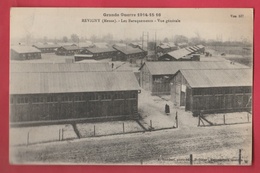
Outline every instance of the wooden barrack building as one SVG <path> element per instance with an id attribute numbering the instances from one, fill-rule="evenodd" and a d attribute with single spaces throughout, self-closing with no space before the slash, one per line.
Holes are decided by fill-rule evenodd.
<path id="1" fill-rule="evenodd" d="M 132 119 L 137 118 L 138 102 L 138 92 L 140 89 L 133 73 L 129 72 L 109 72 L 105 71 L 101 72 L 70 72 L 37 72 L 33 73 L 23 72 L 11 72 L 10 95 L 10 122 L 21 122 L 65 120 L 82 118 L 99 119 L 113 119 L 117 118 L 126 119 Z"/>
<path id="2" fill-rule="evenodd" d="M 237 63 L 235 64 L 231 64 L 227 61 L 194 61 L 160 61 L 154 62 L 145 62 L 140 68 L 140 86 L 144 89 L 152 92 L 152 95 L 169 95 L 170 93 L 170 81 L 177 71 L 183 69 L 229 69 L 244 68 L 248 68 L 247 66 L 241 65 Z"/>
<path id="3" fill-rule="evenodd" d="M 247 111 L 251 110 L 252 84 L 252 69 L 220 69 L 200 70 L 196 69 L 194 70 L 182 70 L 178 71 L 171 81 L 171 99 L 176 106 L 184 106 L 186 111 L 191 111 L 195 115 L 199 114 L 202 110 L 203 113 L 235 112 L 238 111 Z"/>
<path id="4" fill-rule="evenodd" d="M 75 55 L 75 61 L 80 61 L 86 59 L 93 59 L 97 60 L 104 59 L 111 59 L 116 57 L 117 53 L 117 51 L 111 47 L 100 48 L 98 47 L 88 47 L 90 48 L 86 48 L 80 51 L 79 54 Z"/>
<path id="5" fill-rule="evenodd" d="M 62 47 L 60 45 L 56 44 L 35 44 L 32 46 L 38 49 L 43 53 L 53 53 L 60 47 Z"/>
<path id="6" fill-rule="evenodd" d="M 67 56 L 73 55 L 79 52 L 80 51 L 80 47 L 73 45 L 71 46 L 63 46 L 59 47 L 55 53 L 56 55 L 60 55 Z"/>
<path id="7" fill-rule="evenodd" d="M 129 61 L 131 63 L 135 63 L 137 59 L 142 59 L 147 55 L 147 51 L 145 51 L 137 47 L 135 48 L 130 46 L 126 46 L 122 47 L 123 46 L 116 46 L 116 45 L 112 47 L 116 50 L 117 50 L 117 53 L 116 60 L 127 61 Z"/>
<path id="8" fill-rule="evenodd" d="M 9 59 L 14 60 L 28 60 L 37 59 L 41 59 L 41 51 L 38 49 L 34 47 L 30 46 L 27 46 L 20 45 L 16 46 L 12 46 L 11 49 L 11 58 Z"/>

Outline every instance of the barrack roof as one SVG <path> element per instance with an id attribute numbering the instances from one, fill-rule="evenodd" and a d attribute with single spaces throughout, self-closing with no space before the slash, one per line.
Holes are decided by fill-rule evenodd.
<path id="1" fill-rule="evenodd" d="M 219 87 L 229 87 L 252 86 L 252 70 L 250 69 L 195 69 L 191 70 L 180 70 L 180 72 L 184 77 L 192 89 L 193 88 L 198 88 Z"/>
<path id="2" fill-rule="evenodd" d="M 250 67 L 236 63 L 237 64 L 232 64 L 228 61 L 158 61 L 156 62 L 145 62 L 140 68 L 140 69 L 143 68 L 144 65 L 146 65 L 152 75 L 174 75 L 178 70 L 185 69 L 231 69 L 246 68 L 248 69 Z"/>
<path id="3" fill-rule="evenodd" d="M 71 93 L 94 92 L 119 91 L 140 90 L 139 85 L 133 72 L 68 72 L 66 73 L 11 73 L 10 94 L 40 94 L 63 93 Z"/>

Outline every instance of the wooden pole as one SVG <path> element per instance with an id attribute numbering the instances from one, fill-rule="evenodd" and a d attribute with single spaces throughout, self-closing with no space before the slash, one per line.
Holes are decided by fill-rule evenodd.
<path id="1" fill-rule="evenodd" d="M 28 130 L 27 137 L 27 147 L 29 144 L 29 132 Z"/>
<path id="2" fill-rule="evenodd" d="M 62 127 L 61 132 L 61 136 L 62 134 L 61 139 L 62 141 L 63 139 L 63 134 L 64 132 Z"/>
<path id="3" fill-rule="evenodd" d="M 200 113 L 198 116 L 198 128 L 200 125 Z"/>
<path id="4" fill-rule="evenodd" d="M 175 117 L 176 121 L 176 128 L 178 128 L 178 112 L 176 110 L 176 119 Z"/>
<path id="5" fill-rule="evenodd" d="M 239 160 L 239 165 L 241 165 L 241 149 L 239 149 L 239 159 L 238 162 Z"/>
<path id="6" fill-rule="evenodd" d="M 150 126 L 152 129 L 152 120 L 150 120 Z"/>
<path id="7" fill-rule="evenodd" d="M 123 124 L 123 133 L 125 133 L 124 122 Z"/>
<path id="8" fill-rule="evenodd" d="M 249 113 L 247 113 L 247 119 L 249 123 Z"/>
<path id="9" fill-rule="evenodd" d="M 95 135 L 95 124 L 94 126 L 94 137 Z"/>
<path id="10" fill-rule="evenodd" d="M 190 154 L 190 165 L 193 165 L 193 156 L 194 155 Z"/>
<path id="11" fill-rule="evenodd" d="M 60 130 L 59 128 L 58 137 L 59 142 L 60 140 Z"/>
<path id="12" fill-rule="evenodd" d="M 223 120 L 224 124 L 226 124 L 225 121 L 225 114 L 223 114 Z"/>

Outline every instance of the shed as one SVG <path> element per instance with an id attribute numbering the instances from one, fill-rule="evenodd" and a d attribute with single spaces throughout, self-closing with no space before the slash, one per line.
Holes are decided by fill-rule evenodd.
<path id="1" fill-rule="evenodd" d="M 205 46 L 201 45 L 197 45 L 198 49 L 199 47 L 199 52 L 204 54 L 205 50 Z"/>
<path id="2" fill-rule="evenodd" d="M 72 45 L 74 46 L 63 46 L 59 47 L 55 53 L 57 54 L 55 55 L 65 55 L 63 56 L 73 55 L 79 52 L 80 51 L 80 47 L 76 46 Z"/>
<path id="3" fill-rule="evenodd" d="M 157 59 L 160 61 L 180 61 L 184 59 L 182 58 L 186 58 L 192 54 L 193 53 L 188 50 L 184 48 L 182 49 L 181 49 L 169 52 L 167 54 L 163 55 Z"/>
<path id="4" fill-rule="evenodd" d="M 102 59 L 107 59 L 111 58 L 111 59 L 115 57 L 117 52 L 116 51 L 114 48 L 110 47 L 103 48 L 95 47 L 88 47 L 90 48 L 86 48 L 82 50 L 79 54 L 80 55 L 92 55 L 92 57 L 80 58 L 76 59 L 76 56 L 75 59 L 76 61 L 86 59 L 93 59 L 97 60 Z"/>
<path id="5" fill-rule="evenodd" d="M 188 43 L 184 42 L 180 42 L 182 43 L 177 43 L 177 45 L 180 49 L 184 48 L 188 46 Z"/>
<path id="6" fill-rule="evenodd" d="M 93 43 L 94 47 L 101 48 L 108 48 L 109 47 L 108 43 L 102 42 L 96 42 L 98 43 Z"/>
<path id="7" fill-rule="evenodd" d="M 37 59 L 41 59 L 41 51 L 38 49 L 34 47 L 30 46 L 24 46 L 21 45 L 17 46 L 12 46 L 11 49 L 11 60 L 24 60 Z"/>
<path id="8" fill-rule="evenodd" d="M 128 61 L 132 63 L 135 63 L 137 59 L 143 59 L 147 54 L 147 52 L 137 47 L 138 48 L 130 47 L 132 46 L 127 46 L 123 47 L 114 45 L 113 48 L 118 51 L 117 54 L 117 59 L 115 60 Z"/>
<path id="9" fill-rule="evenodd" d="M 251 104 L 250 102 L 252 94 L 252 69 L 247 68 L 237 69 L 194 69 L 192 70 L 182 69 L 178 71 L 171 81 L 171 99 L 176 106 L 185 106 L 185 110 L 193 112 L 196 115 L 201 112 L 207 113 L 228 112 L 243 111 L 251 109 Z"/>
<path id="10" fill-rule="evenodd" d="M 53 53 L 60 47 L 62 47 L 60 45 L 56 44 L 41 44 L 37 43 L 39 44 L 35 44 L 32 46 L 38 49 L 43 53 Z"/>
<path id="11" fill-rule="evenodd" d="M 94 45 L 93 46 L 92 42 L 79 42 L 78 45 L 79 47 L 84 49 L 85 48 L 93 47 Z"/>

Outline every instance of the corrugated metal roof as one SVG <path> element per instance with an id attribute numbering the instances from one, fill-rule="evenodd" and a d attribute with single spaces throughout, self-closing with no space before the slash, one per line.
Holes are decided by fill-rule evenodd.
<path id="1" fill-rule="evenodd" d="M 111 67 L 110 67 L 109 63 L 55 63 L 57 64 L 49 63 L 11 63 L 10 66 L 10 70 L 12 73 L 27 72 L 86 72 L 105 71 L 112 71 Z"/>
<path id="2" fill-rule="evenodd" d="M 196 46 L 193 46 L 194 49 L 199 50 L 200 50 L 200 48 Z"/>
<path id="3" fill-rule="evenodd" d="M 168 42 L 167 45 L 172 48 L 174 47 L 178 47 L 174 44 L 176 43 L 170 42 Z"/>
<path id="4" fill-rule="evenodd" d="M 87 48 L 85 49 L 92 53 L 100 53 L 111 52 L 116 51 L 116 50 L 110 47 L 103 48 L 95 47 L 89 47 L 91 48 Z"/>
<path id="5" fill-rule="evenodd" d="M 200 48 L 201 49 L 205 47 L 202 45 L 198 45 L 196 46 Z"/>
<path id="6" fill-rule="evenodd" d="M 179 59 L 190 54 L 192 53 L 184 48 L 182 49 L 181 49 L 169 52 L 167 54 L 171 56 L 176 59 Z"/>
<path id="7" fill-rule="evenodd" d="M 159 47 L 163 49 L 169 49 L 170 47 L 168 45 L 162 44 L 157 47 Z"/>
<path id="8" fill-rule="evenodd" d="M 41 48 L 39 49 L 44 48 L 58 48 L 62 46 L 55 44 L 34 44 L 33 46 L 37 47 L 35 48 Z"/>
<path id="9" fill-rule="evenodd" d="M 79 50 L 81 48 L 77 46 L 72 46 L 66 45 L 68 46 L 62 46 L 64 49 L 69 50 Z"/>
<path id="10" fill-rule="evenodd" d="M 12 50 L 18 53 L 40 53 L 41 51 L 40 50 L 36 48 L 31 46 L 26 46 L 20 45 L 18 46 L 12 46 L 11 49 Z"/>
<path id="11" fill-rule="evenodd" d="M 187 46 L 188 44 L 184 42 L 180 43 L 177 43 L 178 46 Z"/>
<path id="12" fill-rule="evenodd" d="M 133 46 L 138 46 L 142 47 L 142 42 L 132 42 L 129 44 L 135 45 Z"/>
<path id="13" fill-rule="evenodd" d="M 56 93 L 65 93 L 88 92 L 116 91 L 139 90 L 140 88 L 133 72 L 129 72 L 73 72 L 66 73 L 11 73 L 10 90 L 10 94 L 33 94 Z"/>
<path id="14" fill-rule="evenodd" d="M 115 43 L 113 46 L 123 47 L 127 46 L 127 43 Z"/>
<path id="15" fill-rule="evenodd" d="M 104 42 L 101 42 L 97 43 L 93 43 L 93 45 L 99 48 L 107 48 L 108 46 L 108 44 Z"/>
<path id="16" fill-rule="evenodd" d="M 211 70 L 213 69 L 207 70 L 199 70 L 195 69 L 197 70 L 180 70 L 180 71 L 191 87 L 192 88 L 197 88 L 218 87 L 227 87 L 246 86 L 252 86 L 252 70 L 250 69 L 225 69 Z"/>
<path id="17" fill-rule="evenodd" d="M 71 42 L 68 42 L 64 43 L 58 43 L 58 45 L 62 46 L 66 46 L 79 45 L 77 43 Z"/>
<path id="18" fill-rule="evenodd" d="M 195 51 L 189 47 L 184 48 L 192 53 Z"/>
<path id="19" fill-rule="evenodd" d="M 193 52 L 197 51 L 197 49 L 193 47 L 189 47 L 189 49 L 193 50 Z"/>
<path id="20" fill-rule="evenodd" d="M 78 46 L 82 48 L 85 48 L 95 46 L 90 42 L 81 42 L 77 44 L 79 45 Z"/>
<path id="21" fill-rule="evenodd" d="M 123 53 L 124 54 L 128 55 L 129 54 L 141 53 L 144 52 L 144 51 L 138 48 L 134 48 L 130 46 L 121 47 L 117 46 L 114 46 L 113 48 Z"/>
<path id="22" fill-rule="evenodd" d="M 149 70 L 152 75 L 164 75 L 175 74 L 178 70 L 183 69 L 227 69 L 246 68 L 250 68 L 248 67 L 237 63 L 235 64 L 230 64 L 230 62 L 226 61 L 182 61 L 169 61 L 165 62 L 145 62 Z"/>

